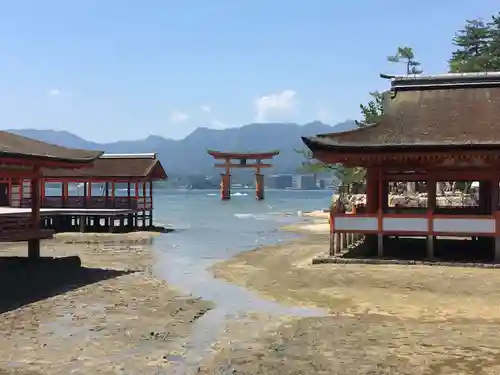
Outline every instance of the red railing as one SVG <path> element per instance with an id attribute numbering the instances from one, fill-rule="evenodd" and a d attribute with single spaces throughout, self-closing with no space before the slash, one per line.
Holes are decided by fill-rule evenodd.
<path id="1" fill-rule="evenodd" d="M 415 213 L 387 213 L 380 211 L 376 213 L 329 213 L 330 233 L 330 254 L 336 254 L 348 246 L 351 238 L 358 239 L 367 234 L 375 234 L 405 236 L 430 236 L 467 237 L 481 236 L 490 237 L 500 237 L 500 210 L 489 215 L 459 214 L 445 214 L 425 212 L 419 214 Z"/>
<path id="2" fill-rule="evenodd" d="M 438 236 L 442 235 L 451 236 L 477 236 L 479 232 L 483 236 L 498 236 L 500 233 L 500 211 L 490 215 L 434 214 L 428 212 L 420 214 L 410 213 L 385 213 L 379 212 L 374 214 L 360 213 L 338 213 L 330 214 L 330 231 L 333 233 L 352 233 L 398 235 L 431 235 Z"/>
<path id="3" fill-rule="evenodd" d="M 42 202 L 42 208 L 80 208 L 97 209 L 123 209 L 144 210 L 148 210 L 152 209 L 152 201 L 151 197 L 92 197 L 88 198 L 81 196 L 77 197 L 71 196 L 65 200 L 60 196 L 45 196 Z M 22 202 L 22 207 L 29 207 L 30 202 L 29 198 L 24 198 Z"/>

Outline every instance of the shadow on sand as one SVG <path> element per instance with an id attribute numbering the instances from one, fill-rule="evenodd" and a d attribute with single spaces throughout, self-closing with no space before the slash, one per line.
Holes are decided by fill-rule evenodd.
<path id="1" fill-rule="evenodd" d="M 20 257 L 0 257 L 0 314 L 20 307 L 24 305 L 70 291 L 81 287 L 136 271 L 127 271 L 82 267 L 80 258 L 76 256 L 71 257 L 53 258 L 45 257 L 35 261 Z"/>

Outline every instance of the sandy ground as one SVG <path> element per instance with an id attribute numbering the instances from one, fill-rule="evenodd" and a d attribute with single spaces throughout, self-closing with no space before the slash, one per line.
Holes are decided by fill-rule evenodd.
<path id="1" fill-rule="evenodd" d="M 297 233 L 317 233 L 317 234 L 321 233 L 328 234 L 330 229 L 329 220 L 329 213 L 321 211 L 313 211 L 311 212 L 307 212 L 302 214 L 302 216 L 309 218 L 308 222 L 297 225 L 293 225 L 285 226 L 281 228 L 282 230 L 289 231 Z"/>
<path id="2" fill-rule="evenodd" d="M 328 220 L 329 214 L 328 212 L 320 211 L 322 210 L 318 210 L 316 211 L 306 212 L 302 213 L 302 216 Z"/>
<path id="3" fill-rule="evenodd" d="M 500 374 L 500 338 L 496 332 L 500 319 L 500 270 L 450 267 L 380 265 L 311 265 L 311 258 L 326 251 L 328 240 L 326 234 L 313 234 L 309 235 L 297 241 L 247 252 L 214 266 L 213 270 L 216 276 L 244 286 L 265 296 L 286 303 L 326 308 L 330 314 L 321 318 L 294 318 L 279 322 L 246 323 L 235 329 L 228 329 L 225 337 L 220 340 L 215 358 L 204 363 L 203 374 L 394 374 Z"/>
<path id="4" fill-rule="evenodd" d="M 59 271 L 43 270 L 34 266 L 0 268 L 1 285 L 0 290 L 0 374 L 62 374 L 159 374 L 178 365 L 183 355 L 185 343 L 194 322 L 213 306 L 208 302 L 183 296 L 151 275 L 152 256 L 149 244 L 151 234 L 132 233 L 127 235 L 107 235 L 106 239 L 94 236 L 64 235 L 43 243 L 42 255 L 53 257 L 79 255 L 82 261 L 82 267 L 60 267 Z M 0 260 L 12 256 L 26 256 L 26 245 L 7 244 L 0 247 Z"/>

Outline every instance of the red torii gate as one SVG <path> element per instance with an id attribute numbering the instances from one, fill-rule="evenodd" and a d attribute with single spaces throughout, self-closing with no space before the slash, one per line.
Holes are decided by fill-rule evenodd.
<path id="1" fill-rule="evenodd" d="M 256 199 L 260 200 L 264 199 L 264 176 L 261 172 L 261 168 L 271 168 L 273 165 L 269 163 L 262 163 L 262 160 L 268 160 L 279 154 L 279 151 L 275 151 L 254 153 L 223 152 L 214 150 L 208 150 L 208 154 L 218 160 L 224 160 L 224 163 L 217 163 L 213 166 L 220 168 L 225 168 L 225 173 L 221 173 L 221 180 L 220 187 L 222 200 L 230 200 L 231 174 L 231 168 L 255 168 L 256 188 Z M 248 160 L 254 160 L 256 161 L 248 164 Z M 230 161 L 233 160 L 239 160 L 235 163 Z"/>

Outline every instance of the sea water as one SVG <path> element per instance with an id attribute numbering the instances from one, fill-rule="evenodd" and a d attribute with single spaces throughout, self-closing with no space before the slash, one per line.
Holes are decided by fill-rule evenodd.
<path id="1" fill-rule="evenodd" d="M 155 253 L 157 260 L 154 270 L 157 276 L 164 279 L 171 285 L 185 292 L 214 302 L 216 307 L 197 321 L 192 334 L 185 348 L 186 352 L 179 359 L 179 366 L 174 374 L 183 374 L 188 367 L 196 366 L 212 344 L 216 340 L 219 329 L 226 319 L 250 312 L 255 312 L 278 316 L 321 316 L 327 314 L 323 310 L 298 307 L 285 307 L 278 303 L 264 299 L 244 288 L 213 277 L 208 268 L 216 262 L 231 258 L 241 252 L 292 239 L 298 235 L 278 230 L 282 226 L 294 224 L 309 220 L 300 213 L 326 208 L 331 200 L 331 192 L 324 190 L 309 191 L 279 190 L 267 190 L 265 200 L 257 201 L 252 190 L 233 191 L 230 201 L 221 201 L 217 190 L 180 190 L 156 189 L 154 197 L 154 219 L 157 224 L 166 225 L 173 228 L 175 232 L 163 235 L 155 240 Z"/>
<path id="2" fill-rule="evenodd" d="M 278 230 L 280 226 L 296 223 L 305 219 L 299 213 L 327 208 L 331 200 L 331 192 L 327 190 L 304 191 L 300 190 L 267 190 L 265 200 L 257 201 L 253 190 L 246 190 L 232 191 L 231 200 L 221 202 L 219 192 L 214 190 L 184 190 L 156 189 L 154 196 L 154 218 L 157 223 L 166 224 L 178 231 L 168 236 L 168 243 L 171 247 L 181 249 L 182 255 L 193 257 L 198 261 L 226 259 L 240 252 L 254 248 L 260 245 L 272 243 L 283 239 L 288 235 Z"/>

